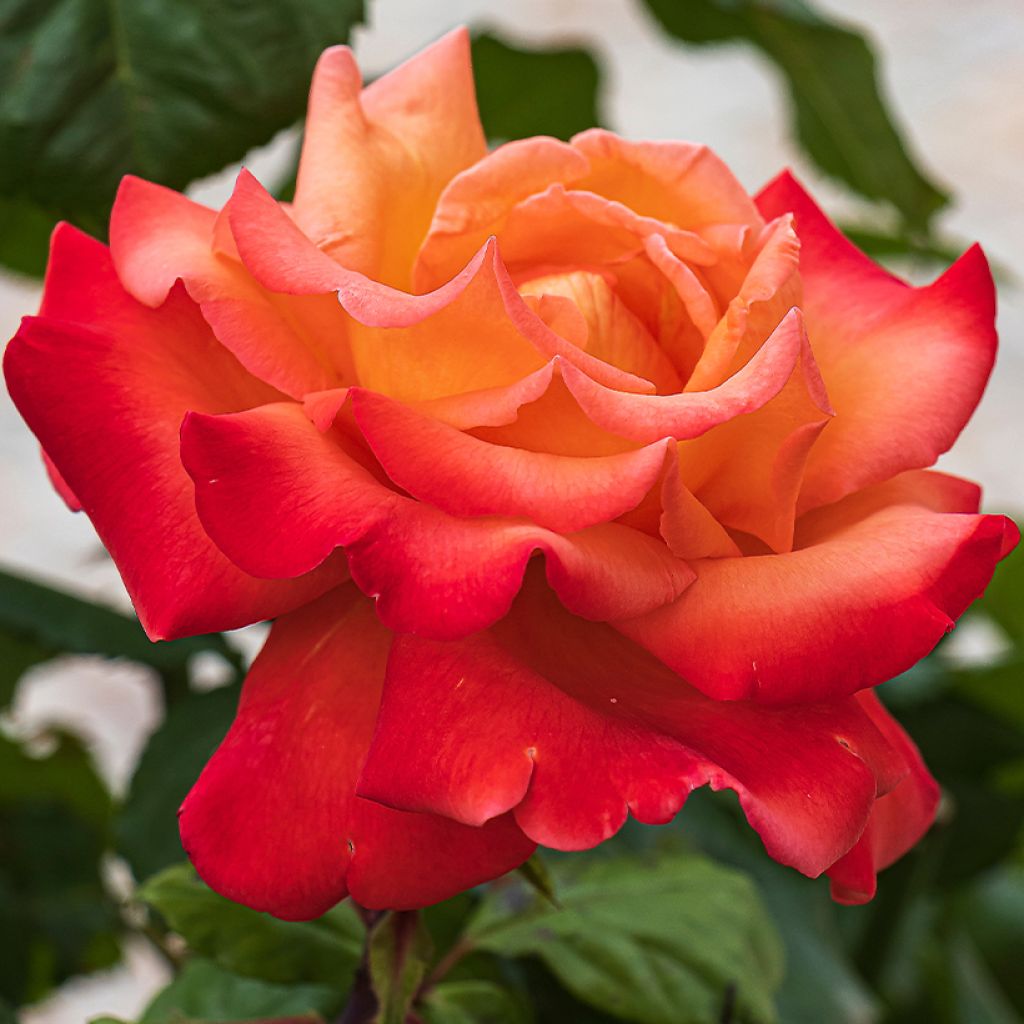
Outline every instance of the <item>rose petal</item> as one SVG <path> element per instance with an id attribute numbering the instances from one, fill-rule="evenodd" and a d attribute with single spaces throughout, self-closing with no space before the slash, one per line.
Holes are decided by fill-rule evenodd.
<path id="1" fill-rule="evenodd" d="M 686 385 L 685 391 L 704 391 L 719 385 L 743 366 L 762 345 L 790 309 L 801 306 L 802 290 L 799 274 L 800 245 L 790 216 L 782 216 L 764 229 L 765 237 L 737 293 L 730 300 L 725 315 L 712 330 L 703 352 Z"/>
<path id="2" fill-rule="evenodd" d="M 590 173 L 574 186 L 621 202 L 637 213 L 688 229 L 723 224 L 747 224 L 759 230 L 762 223 L 757 209 L 742 186 L 717 155 L 706 146 L 674 141 L 630 141 L 602 129 L 594 128 L 573 136 L 572 146 L 586 157 L 590 165 Z"/>
<path id="3" fill-rule="evenodd" d="M 377 729 L 358 787 L 360 793 L 393 806 L 431 810 L 464 822 L 481 823 L 512 809 L 522 830 L 542 844 L 562 849 L 588 848 L 608 838 L 623 824 L 628 811 L 649 824 L 669 821 L 697 785 L 734 789 L 772 856 L 815 876 L 852 848 L 864 827 L 876 795 L 898 784 L 904 766 L 855 701 L 777 709 L 708 700 L 641 650 L 607 628 L 584 623 L 561 610 L 540 585 L 525 589 L 512 614 L 491 630 L 456 643 L 440 643 L 409 636 L 397 637 L 391 654 Z"/>
<path id="4" fill-rule="evenodd" d="M 119 278 L 128 292 L 147 305 L 158 306 L 179 278 L 220 341 L 252 374 L 294 397 L 333 386 L 352 374 L 342 311 L 330 297 L 272 294 L 260 287 L 237 261 L 214 251 L 214 227 L 217 214 L 174 191 L 127 175 L 121 182 L 111 217 L 111 253 Z"/>
<path id="5" fill-rule="evenodd" d="M 791 553 L 693 561 L 699 579 L 674 603 L 638 619 L 615 624 L 621 631 L 651 651 L 706 694 L 721 700 L 751 699 L 772 702 L 834 699 L 900 674 L 929 652 L 986 585 L 999 558 L 1012 546 L 1016 529 L 1005 517 L 958 514 L 965 495 L 960 483 L 928 473 L 915 473 L 807 515 L 798 524 L 796 547 Z"/>
<path id="6" fill-rule="evenodd" d="M 229 205 L 232 228 L 244 263 L 261 285 L 276 291 L 315 295 L 335 291 L 342 306 L 362 328 L 409 329 L 407 334 L 382 335 L 374 330 L 349 330 L 360 383 L 368 384 L 370 375 L 377 375 L 375 390 L 402 389 L 407 379 L 422 389 L 426 379 L 433 394 L 406 395 L 408 401 L 456 393 L 460 375 L 470 378 L 463 391 L 502 384 L 480 384 L 496 361 L 506 384 L 557 355 L 572 362 L 602 384 L 630 391 L 654 391 L 653 384 L 588 355 L 556 334 L 521 298 L 492 241 L 486 244 L 456 277 L 428 295 L 409 295 L 334 264 L 295 225 L 280 206 L 254 179 L 243 171 Z M 481 348 L 480 337 L 488 338 L 486 349 Z M 407 364 L 422 371 L 406 373 Z M 432 373 L 423 372 L 423 362 L 432 368 Z M 454 390 L 445 392 L 437 381 Z"/>
<path id="7" fill-rule="evenodd" d="M 810 456 L 801 501 L 802 510 L 825 504 L 905 470 L 929 466 L 955 441 L 979 400 L 993 364 L 996 342 L 994 325 L 995 293 L 989 269 L 980 248 L 972 247 L 931 286 L 913 289 L 880 268 L 842 236 L 790 174 L 781 175 L 758 196 L 759 209 L 768 217 L 792 211 L 801 244 L 801 264 L 808 331 L 837 416 Z"/>
<path id="8" fill-rule="evenodd" d="M 583 340 L 580 344 L 590 355 L 653 383 L 659 393 L 668 394 L 681 390 L 682 383 L 672 364 L 639 319 L 634 315 L 601 275 L 584 270 L 535 278 L 519 289 L 524 296 L 537 296 L 542 302 L 560 298 L 580 321 L 583 329 Z"/>
<path id="9" fill-rule="evenodd" d="M 781 553 L 792 548 L 797 503 L 808 457 L 819 437 L 831 427 L 832 409 L 806 336 L 801 331 L 801 348 L 795 367 L 784 387 L 761 407 L 743 416 L 734 417 L 699 437 L 679 445 L 679 462 L 683 481 L 722 525 L 757 538 L 770 549 Z"/>
<path id="10" fill-rule="evenodd" d="M 658 480 L 672 442 L 660 441 L 622 454 L 584 458 L 541 453 L 487 443 L 441 423 L 381 395 L 359 389 L 351 393 L 356 422 L 384 470 L 398 486 L 420 500 L 457 516 L 500 516 L 525 518 L 556 532 L 567 533 L 616 518 L 637 505 Z"/>
<path id="11" fill-rule="evenodd" d="M 227 898 L 292 921 L 317 917 L 349 893 L 364 907 L 405 909 L 437 902 L 514 868 L 529 856 L 534 846 L 507 816 L 473 829 L 440 817 L 394 811 L 355 796 L 355 786 L 373 731 L 391 635 L 376 621 L 371 605 L 352 587 L 344 587 L 275 623 L 269 639 L 246 679 L 236 721 L 181 807 L 180 824 L 183 844 L 203 880 Z"/>
<path id="12" fill-rule="evenodd" d="M 586 174 L 588 161 L 568 144 L 552 138 L 536 137 L 511 141 L 497 148 L 453 178 L 440 196 L 428 234 L 417 257 L 413 280 L 416 292 L 428 291 L 440 285 L 458 271 L 489 237 L 499 234 L 510 210 L 519 202 L 557 182 L 567 184 Z"/>
<path id="13" fill-rule="evenodd" d="M 807 345 L 799 310 L 793 310 L 743 368 L 718 387 L 706 392 L 693 392 L 674 395 L 646 395 L 616 391 L 597 382 L 570 366 L 562 367 L 562 375 L 569 390 L 592 421 L 604 429 L 645 444 L 668 435 L 680 440 L 698 437 L 723 423 L 761 408 L 781 392 L 794 373 L 799 371 Z"/>
<path id="14" fill-rule="evenodd" d="M 193 303 L 177 289 L 157 311 L 141 305 L 122 290 L 105 247 L 65 224 L 55 232 L 40 318 L 28 318 L 5 354 L 5 372 L 13 400 L 90 518 L 117 565 L 147 634 L 156 639 L 234 628 L 271 617 L 303 604 L 344 577 L 344 564 L 335 562 L 308 578 L 285 583 L 254 579 L 229 562 L 207 537 L 195 514 L 192 485 L 179 460 L 178 430 L 183 415 L 191 408 L 213 413 L 245 408 L 274 398 L 277 393 L 246 373 L 233 357 L 216 342 Z"/>
<path id="15" fill-rule="evenodd" d="M 348 47 L 334 47 L 324 52 L 314 74 L 293 207 L 296 223 L 325 252 L 346 267 L 363 272 L 384 283 L 404 287 L 409 283 L 414 257 L 430 225 L 438 197 L 453 176 L 485 155 L 486 145 L 476 108 L 467 31 L 460 29 L 450 33 L 362 91 L 360 72 Z"/>
<path id="16" fill-rule="evenodd" d="M 568 607 L 586 617 L 611 619 L 648 610 L 674 599 L 693 579 L 692 571 L 657 540 L 624 526 L 605 524 L 565 536 L 514 519 L 460 519 L 390 491 L 352 457 L 359 454 L 338 429 L 322 434 L 296 404 L 282 403 L 223 417 L 190 416 L 182 429 L 182 457 L 196 484 L 196 507 L 207 531 L 233 560 L 257 575 L 294 576 L 319 564 L 339 546 L 346 546 L 353 578 L 366 593 L 378 598 L 378 613 L 391 629 L 447 638 L 466 635 L 499 619 L 512 603 L 533 552 L 545 553 L 549 578 Z"/>
<path id="17" fill-rule="evenodd" d="M 908 775 L 897 787 L 876 801 L 863 834 L 854 847 L 828 871 L 833 899 L 846 904 L 866 903 L 875 896 L 877 872 L 894 863 L 921 839 L 933 823 L 940 796 L 939 786 L 928 771 L 916 746 L 883 707 L 874 692 L 861 692 L 856 698 L 891 745 L 902 753 L 909 767 Z"/>

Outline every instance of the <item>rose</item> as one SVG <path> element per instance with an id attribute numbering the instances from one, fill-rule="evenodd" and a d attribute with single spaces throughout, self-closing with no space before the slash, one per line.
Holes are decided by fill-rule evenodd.
<path id="1" fill-rule="evenodd" d="M 244 687 L 237 720 L 182 808 L 182 840 L 203 878 L 227 896 L 287 918 L 317 915 L 349 892 L 365 906 L 414 907 L 442 898 L 522 863 L 536 844 L 579 850 L 610 837 L 630 812 L 644 822 L 668 822 L 696 785 L 733 789 L 771 856 L 812 876 L 828 870 L 838 900 L 870 899 L 877 871 L 912 846 L 932 821 L 938 790 L 912 744 L 869 690 L 925 655 L 982 589 L 1016 536 L 1007 519 L 979 515 L 974 485 L 924 469 L 952 444 L 977 402 L 994 360 L 993 288 L 977 247 L 931 286 L 914 290 L 874 265 L 841 236 L 788 174 L 751 200 L 712 152 L 686 143 L 630 143 L 606 132 L 514 142 L 487 153 L 475 109 L 465 33 L 455 33 L 363 91 L 349 50 L 327 50 L 316 71 L 294 204 L 279 204 L 245 171 L 219 215 L 157 185 L 126 178 L 112 215 L 110 250 L 65 225 L 56 231 L 40 317 L 27 320 L 5 356 L 10 392 L 47 453 L 57 488 L 94 521 L 154 639 L 278 620 Z"/>

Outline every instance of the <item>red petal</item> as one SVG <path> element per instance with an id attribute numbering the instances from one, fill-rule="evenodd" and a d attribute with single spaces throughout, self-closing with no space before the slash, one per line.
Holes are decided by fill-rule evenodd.
<path id="1" fill-rule="evenodd" d="M 162 304 L 174 282 L 181 278 L 219 340 L 251 373 L 297 398 L 310 391 L 327 389 L 351 373 L 344 333 L 344 315 L 331 297 L 271 294 L 259 286 L 236 260 L 214 250 L 215 213 L 169 189 L 129 176 L 121 182 L 111 217 L 111 254 L 120 279 L 127 290 L 147 306 Z"/>
<path id="2" fill-rule="evenodd" d="M 603 524 L 564 537 L 519 520 L 457 518 L 388 490 L 352 458 L 354 451 L 338 428 L 325 435 L 307 418 L 298 404 L 280 403 L 225 417 L 190 416 L 183 429 L 182 456 L 196 483 L 196 504 L 207 531 L 233 560 L 255 574 L 285 576 L 308 572 L 339 546 L 346 545 L 354 580 L 368 593 L 379 598 L 377 608 L 385 623 L 396 630 L 445 637 L 461 636 L 488 625 L 505 614 L 519 588 L 527 562 L 535 551 L 546 552 L 549 577 L 568 607 L 581 616 L 611 619 L 648 610 L 673 599 L 693 580 L 692 571 L 657 540 L 618 524 Z"/>
<path id="3" fill-rule="evenodd" d="M 828 871 L 833 899 L 846 904 L 862 904 L 875 896 L 877 872 L 894 863 L 921 839 L 933 823 L 941 794 L 939 787 L 927 769 L 916 746 L 883 707 L 874 693 L 865 692 L 857 695 L 859 701 L 891 745 L 904 756 L 908 766 L 908 774 L 899 785 L 876 801 L 864 833 L 853 848 Z"/>
<path id="4" fill-rule="evenodd" d="M 661 441 L 622 454 L 584 458 L 534 452 L 481 441 L 380 395 L 358 389 L 352 396 L 355 419 L 384 470 L 398 486 L 421 500 L 456 516 L 520 516 L 554 531 L 567 533 L 612 520 L 635 507 L 659 479 L 671 442 Z"/>
<path id="5" fill-rule="evenodd" d="M 395 638 L 375 737 L 359 785 L 359 792 L 393 806 L 438 812 L 467 823 L 480 823 L 513 809 L 521 828 L 540 843 L 562 849 L 588 848 L 611 836 L 630 812 L 642 821 L 661 824 L 671 819 L 694 787 L 733 788 L 772 856 L 816 876 L 851 848 L 863 829 L 876 794 L 897 784 L 903 765 L 855 701 L 780 709 L 708 700 L 644 652 L 606 627 L 584 623 L 562 611 L 541 586 L 528 587 L 510 616 L 490 630 L 457 643 L 440 643 L 409 636 Z"/>
<path id="6" fill-rule="evenodd" d="M 759 209 L 768 217 L 793 212 L 801 245 L 801 274 L 804 284 L 804 309 L 811 341 L 837 417 L 815 446 L 808 463 L 800 507 L 805 509 L 831 502 L 861 488 L 887 479 L 904 470 L 930 466 L 956 439 L 979 401 L 993 364 L 996 345 L 994 322 L 995 292 L 988 266 L 979 247 L 970 248 L 934 285 L 913 289 L 884 271 L 846 240 L 791 175 L 783 174 L 758 196 Z"/>
<path id="7" fill-rule="evenodd" d="M 674 604 L 616 626 L 707 694 L 720 700 L 751 699 L 773 702 L 832 699 L 884 681 L 904 671 L 930 651 L 987 584 L 1013 527 L 1005 517 L 959 514 L 966 496 L 962 482 L 932 473 L 912 473 L 807 515 L 799 522 L 795 550 L 790 553 L 693 561 L 698 579 Z"/>
<path id="8" fill-rule="evenodd" d="M 275 623 L 269 639 L 246 680 L 236 721 L 180 809 L 182 843 L 205 882 L 228 898 L 291 920 L 317 917 L 348 893 L 365 907 L 403 909 L 431 904 L 513 869 L 530 855 L 533 846 L 507 816 L 477 830 L 435 816 L 396 812 L 355 796 L 354 789 L 375 723 L 391 635 L 377 623 L 371 605 L 352 587 L 344 587 Z"/>
<path id="9" fill-rule="evenodd" d="M 282 583 L 253 579 L 226 559 L 205 534 L 195 514 L 192 485 L 179 460 L 178 426 L 188 408 L 220 413 L 273 399 L 275 392 L 247 374 L 215 340 L 194 305 L 178 290 L 156 311 L 139 304 L 121 289 L 105 247 L 65 225 L 56 231 L 40 319 L 27 319 L 5 355 L 5 373 L 15 403 L 91 519 L 119 569 L 145 629 L 155 639 L 233 628 L 280 614 L 317 596 L 344 576 L 344 566 L 335 564 L 304 580 Z"/>

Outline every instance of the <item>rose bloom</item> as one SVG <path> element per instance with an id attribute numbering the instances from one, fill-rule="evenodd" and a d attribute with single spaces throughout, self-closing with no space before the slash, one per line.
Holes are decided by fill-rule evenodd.
<path id="1" fill-rule="evenodd" d="M 1007 518 L 979 514 L 976 485 L 926 468 L 953 443 L 979 399 L 995 357 L 994 291 L 984 256 L 973 247 L 933 285 L 914 289 L 874 264 L 841 235 L 788 173 L 751 198 L 709 149 L 683 142 L 629 142 L 605 131 L 510 142 L 488 153 L 477 114 L 466 33 L 457 31 L 365 89 L 348 48 L 328 49 L 315 72 L 294 203 L 279 203 L 246 171 L 220 213 L 157 185 L 127 177 L 113 209 L 109 248 L 64 224 L 55 231 L 40 316 L 27 319 L 5 355 L 9 390 L 44 449 L 57 490 L 89 516 L 120 570 L 147 634 L 157 640 L 277 620 L 245 683 L 236 721 L 181 808 L 182 842 L 203 879 L 227 897 L 288 919 L 317 916 L 347 894 L 370 908 L 423 906 L 513 869 L 539 845 L 577 851 L 606 841 L 627 819 L 668 823 L 696 786 L 733 790 L 770 856 L 813 877 L 827 871 L 840 902 L 869 900 L 877 872 L 916 843 L 933 819 L 939 792 L 913 745 L 870 690 L 928 653 L 981 590 L 1018 535 Z"/>

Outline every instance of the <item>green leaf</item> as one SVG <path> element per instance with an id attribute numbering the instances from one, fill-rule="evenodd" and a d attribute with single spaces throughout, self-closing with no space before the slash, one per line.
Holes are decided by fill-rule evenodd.
<path id="1" fill-rule="evenodd" d="M 47 263 L 50 236 L 58 216 L 28 201 L 0 197 L 0 264 L 17 273 L 31 277 L 42 277 Z"/>
<path id="2" fill-rule="evenodd" d="M 45 206 L 88 229 L 101 234 L 119 179 L 129 172 L 179 188 L 240 158 L 303 115 L 314 60 L 327 45 L 343 41 L 363 13 L 363 0 L 203 0 L 7 0 L 0 21 L 0 194 Z"/>
<path id="3" fill-rule="evenodd" d="M 581 49 L 535 50 L 518 49 L 485 32 L 473 38 L 472 55 L 481 119 L 489 140 L 504 141 L 536 135 L 549 135 L 566 140 L 576 133 L 600 124 L 598 101 L 600 70 L 593 56 Z"/>
<path id="4" fill-rule="evenodd" d="M 746 821 L 733 794 L 702 789 L 693 793 L 673 829 L 720 863 L 741 869 L 753 879 L 784 944 L 786 971 L 775 998 L 780 1018 L 786 1024 L 863 1024 L 877 1020 L 877 1001 L 857 974 L 844 947 L 838 924 L 838 913 L 849 914 L 848 908 L 838 908 L 831 900 L 824 880 L 810 880 L 766 857 L 761 842 Z M 666 841 L 663 828 L 642 827 L 629 830 L 654 844 Z"/>
<path id="5" fill-rule="evenodd" d="M 190 865 L 182 864 L 167 869 L 140 886 L 136 897 L 158 910 L 170 928 L 182 936 L 190 949 L 233 973 L 281 983 L 318 982 L 346 992 L 362 953 L 364 929 L 349 902 L 341 905 L 319 920 L 304 922 L 283 921 L 228 900 L 213 892 L 199 879 Z"/>
<path id="6" fill-rule="evenodd" d="M 52 651 L 34 641 L 0 629 L 0 708 L 6 707 L 13 699 L 18 683 L 25 672 L 31 667 L 47 660 L 54 655 Z"/>
<path id="7" fill-rule="evenodd" d="M 1024 654 L 1024 544 L 1020 544 L 997 568 L 994 576 L 977 608 L 992 617 Z"/>
<path id="8" fill-rule="evenodd" d="M 432 951 L 432 945 L 429 935 L 416 911 L 393 911 L 387 913 L 374 924 L 369 939 L 369 964 L 371 984 L 379 1005 L 373 1024 L 405 1024 L 406 1020 L 425 975 Z"/>
<path id="9" fill-rule="evenodd" d="M 177 676 L 187 680 L 188 661 L 199 652 L 214 651 L 234 665 L 239 665 L 238 655 L 227 644 L 222 636 L 216 634 L 160 643 L 151 642 L 135 619 L 26 579 L 0 571 L 0 629 L 3 633 L 37 645 L 41 651 L 51 654 L 68 653 L 98 654 L 113 658 L 124 658 L 150 666 L 162 674 Z"/>
<path id="10" fill-rule="evenodd" d="M 338 1009 L 338 994 L 328 987 L 313 984 L 283 985 L 240 976 L 227 971 L 208 960 L 194 959 L 189 961 L 179 975 L 153 999 L 138 1024 L 217 1024 L 221 1022 L 248 1021 L 276 1017 L 329 1016 Z"/>
<path id="11" fill-rule="evenodd" d="M 191 693 L 170 708 L 164 721 L 150 739 L 139 761 L 126 799 L 117 816 L 115 833 L 118 850 L 129 862 L 137 878 L 146 878 L 171 865 L 181 861 L 183 854 L 177 826 L 177 810 L 230 725 L 237 707 L 239 688 L 237 684 L 202 693 Z"/>
<path id="12" fill-rule="evenodd" d="M 558 908 L 559 904 L 554 878 L 539 853 L 535 852 L 528 860 L 517 869 L 519 873 L 537 893 L 547 900 L 553 907 Z"/>
<path id="13" fill-rule="evenodd" d="M 734 993 L 736 1022 L 770 1022 L 776 1019 L 771 995 L 782 977 L 781 946 L 751 882 L 743 875 L 695 856 L 664 854 L 650 862 L 640 858 L 606 858 L 589 863 L 576 878 L 560 879 L 561 911 L 523 892 L 521 883 L 498 888 L 489 895 L 465 937 L 477 948 L 508 957 L 538 956 L 575 997 L 622 1018 L 642 1024 L 717 1024 Z"/>
<path id="14" fill-rule="evenodd" d="M 68 737 L 58 737 L 58 747 L 46 757 L 30 757 L 18 744 L 0 736 L 0 996 L 18 1004 L 34 1000 L 70 976 L 111 965 L 119 958 L 117 908 L 106 894 L 99 864 L 106 849 L 111 800 L 80 743 Z"/>
<path id="15" fill-rule="evenodd" d="M 443 983 L 431 989 L 417 1011 L 425 1024 L 529 1024 L 531 1017 L 520 1001 L 508 990 L 488 981 L 469 980 Z"/>
<path id="16" fill-rule="evenodd" d="M 685 43 L 704 44 L 740 40 L 753 45 L 771 60 L 786 79 L 798 140 L 820 169 L 867 198 L 890 202 L 914 231 L 925 230 L 933 214 L 948 203 L 948 195 L 929 180 L 911 156 L 880 91 L 873 52 L 864 37 L 853 29 L 828 21 L 802 0 L 643 0 L 665 30 Z"/>

